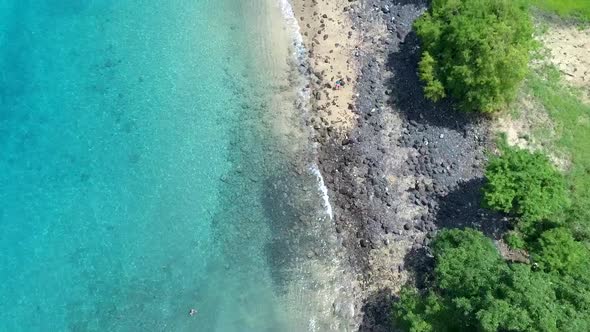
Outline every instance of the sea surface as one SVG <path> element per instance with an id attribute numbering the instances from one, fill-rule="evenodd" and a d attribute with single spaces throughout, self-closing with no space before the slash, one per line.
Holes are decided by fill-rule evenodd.
<path id="1" fill-rule="evenodd" d="M 312 304 L 322 282 L 313 279 L 320 274 L 309 265 L 309 247 L 327 253 L 326 237 L 331 211 L 303 121 L 307 94 L 301 64 L 300 37 L 285 0 L 0 0 L 0 331 L 309 331 L 321 329 L 322 323 Z M 189 316 L 191 307 L 198 313 Z"/>

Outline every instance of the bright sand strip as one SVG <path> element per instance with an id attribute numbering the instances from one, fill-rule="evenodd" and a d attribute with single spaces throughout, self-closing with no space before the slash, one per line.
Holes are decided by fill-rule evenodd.
<path id="1" fill-rule="evenodd" d="M 357 75 L 356 64 L 353 56 L 355 47 L 359 44 L 358 34 L 351 29 L 352 23 L 344 9 L 347 4 L 347 0 L 293 0 L 295 15 L 299 23 L 306 47 L 310 55 L 310 63 L 312 71 L 312 98 L 313 114 L 318 116 L 323 126 L 332 127 L 338 132 L 345 134 L 353 127 L 355 116 L 353 112 Z M 344 80 L 346 84 L 343 88 L 337 89 L 335 82 L 340 79 Z"/>
<path id="2" fill-rule="evenodd" d="M 566 81 L 575 86 L 581 89 L 583 101 L 590 104 L 590 28 L 581 29 L 575 25 L 557 21 L 558 22 L 550 24 L 547 32 L 540 37 L 541 41 L 550 52 L 551 57 L 551 61 L 564 75 Z"/>

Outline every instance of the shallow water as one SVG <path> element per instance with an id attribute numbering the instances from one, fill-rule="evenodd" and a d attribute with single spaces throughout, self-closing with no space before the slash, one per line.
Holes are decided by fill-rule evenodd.
<path id="1" fill-rule="evenodd" d="M 299 250 L 306 244 L 318 244 L 312 230 L 306 238 L 292 232 L 304 206 L 307 217 L 321 225 L 326 220 L 325 207 L 313 173 L 294 170 L 312 162 L 307 133 L 298 122 L 303 115 L 293 108 L 293 101 L 301 96 L 292 80 L 297 73 L 287 65 L 293 56 L 291 29 L 284 22 L 278 0 L 177 0 L 159 1 L 119 0 L 0 0 L 0 253 L 0 331 L 299 331 L 313 328 L 314 322 L 307 292 L 290 296 L 291 283 L 306 277 Z M 195 317 L 188 316 L 190 307 L 199 310 Z"/>

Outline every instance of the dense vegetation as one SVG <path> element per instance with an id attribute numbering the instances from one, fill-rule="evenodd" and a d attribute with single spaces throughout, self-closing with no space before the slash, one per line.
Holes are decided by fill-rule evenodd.
<path id="1" fill-rule="evenodd" d="M 526 7 L 522 1 L 514 0 L 433 0 L 430 9 L 414 25 L 423 45 L 423 52 L 419 67 L 420 78 L 425 84 L 424 92 L 427 98 L 436 101 L 448 95 L 459 102 L 462 109 L 489 112 L 497 110 L 512 100 L 519 85 L 526 76 L 532 42 L 532 24 Z"/>
<path id="2" fill-rule="evenodd" d="M 484 201 L 488 208 L 507 213 L 512 213 L 519 216 L 522 222 L 529 222 L 547 219 L 567 206 L 568 201 L 563 177 L 553 166 L 546 156 L 538 152 L 532 153 L 526 150 L 508 147 L 505 140 L 501 140 L 499 146 L 502 155 L 491 158 L 486 170 L 487 183 L 484 189 Z"/>
<path id="3" fill-rule="evenodd" d="M 403 290 L 393 312 L 396 322 L 410 331 L 575 331 L 590 330 L 590 251 L 587 243 L 575 237 L 567 222 L 547 220 L 559 216 L 559 211 L 567 211 L 567 198 L 563 178 L 543 155 L 509 147 L 502 141 L 499 145 L 502 154 L 491 159 L 486 170 L 487 183 L 483 195 L 487 206 L 508 213 L 513 213 L 516 219 L 515 230 L 509 233 L 511 246 L 526 249 L 530 256 L 530 264 L 505 261 L 492 241 L 481 233 L 472 229 L 458 230 L 442 230 L 430 245 L 436 264 L 425 294 L 409 287 Z"/>
<path id="4" fill-rule="evenodd" d="M 526 91 L 540 103 L 552 118 L 558 139 L 549 148 L 569 157 L 571 164 L 566 174 L 562 175 L 544 154 L 509 147 L 503 139 L 498 144 L 499 154 L 491 157 L 485 172 L 486 182 L 482 194 L 485 207 L 512 216 L 512 229 L 503 236 L 508 246 L 526 256 L 518 262 L 507 261 L 498 250 L 494 242 L 478 231 L 471 229 L 441 230 L 430 244 L 435 266 L 427 275 L 424 289 L 405 287 L 391 312 L 397 326 L 412 331 L 590 331 L 590 208 L 590 106 L 579 101 L 575 91 L 561 84 L 559 72 L 552 67 L 535 70 L 527 76 Z M 525 72 L 530 46 L 530 21 L 520 2 L 473 0 L 433 0 L 431 10 L 415 24 L 424 46 L 418 74 L 425 83 L 425 95 L 433 101 L 448 95 L 456 99 L 464 110 L 494 111 L 510 100 Z M 588 20 L 590 16 L 590 1 L 548 0 L 528 0 L 539 7 Z M 507 27 L 513 28 L 513 36 L 506 31 Z"/>
<path id="5" fill-rule="evenodd" d="M 566 228 L 555 228 L 544 233 L 536 244 L 533 261 L 537 256 L 540 260 L 532 265 L 504 261 L 491 240 L 475 230 L 445 230 L 438 235 L 432 245 L 436 264 L 427 293 L 421 293 L 411 288 L 405 288 L 400 295 L 400 299 L 394 306 L 394 317 L 398 324 L 410 331 L 586 331 L 590 329 L 590 271 L 588 264 L 590 253 L 586 247 L 573 239 Z"/>

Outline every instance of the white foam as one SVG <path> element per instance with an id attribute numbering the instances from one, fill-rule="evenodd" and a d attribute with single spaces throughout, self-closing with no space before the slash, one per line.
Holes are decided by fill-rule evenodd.
<path id="1" fill-rule="evenodd" d="M 308 331 L 310 331 L 314 332 L 318 330 L 316 325 L 316 321 L 312 316 L 309 321 Z"/>
<path id="2" fill-rule="evenodd" d="M 288 0 L 279 0 L 280 5 L 282 14 L 286 24 L 287 28 L 289 28 L 292 36 L 295 50 L 294 55 L 300 62 L 302 65 L 305 61 L 306 51 L 303 41 L 303 38 L 300 32 L 300 27 L 294 13 L 292 6 Z"/>
<path id="3" fill-rule="evenodd" d="M 307 76 L 308 61 L 307 56 L 307 52 L 304 45 L 302 36 L 300 31 L 300 27 L 294 13 L 292 6 L 288 0 L 279 0 L 281 11 L 286 25 L 290 32 L 293 42 L 294 51 L 293 56 L 298 66 L 299 71 L 302 77 L 307 79 L 301 81 L 298 90 L 299 102 L 304 111 L 308 111 L 310 99 L 309 79 Z M 312 164 L 309 169 L 316 176 L 318 183 L 318 188 L 321 193 L 323 198 L 325 211 L 328 216 L 333 220 L 333 214 L 332 207 L 329 200 L 328 190 L 325 185 L 323 177 L 317 165 L 316 164 Z"/>
<path id="4" fill-rule="evenodd" d="M 300 105 L 308 106 L 309 104 L 311 93 L 310 95 L 308 72 L 308 64 L 307 51 L 305 47 L 299 25 L 294 13 L 292 6 L 288 0 L 279 0 L 280 7 L 285 24 L 291 35 L 294 50 L 292 56 L 297 65 L 297 68 L 303 79 L 299 83 L 297 91 Z M 304 113 L 308 111 L 308 107 L 302 107 Z"/>
<path id="5" fill-rule="evenodd" d="M 308 62 L 306 49 L 303 42 L 303 38 L 300 31 L 300 27 L 294 13 L 292 6 L 288 0 L 279 0 L 281 11 L 288 29 L 290 29 L 290 33 L 293 40 L 293 45 L 294 49 L 293 56 L 298 66 L 299 71 L 302 77 L 307 79 L 301 81 L 298 90 L 299 102 L 304 112 L 309 110 L 310 97 L 309 80 L 307 74 Z M 318 188 L 322 195 L 325 211 L 332 221 L 333 218 L 333 211 L 329 199 L 328 190 L 325 185 L 323 177 L 317 165 L 313 163 L 309 168 L 312 173 L 316 176 L 318 183 Z"/>
<path id="6" fill-rule="evenodd" d="M 316 164 L 312 164 L 309 169 L 316 177 L 318 179 L 319 189 L 322 194 L 324 205 L 325 210 L 330 219 L 333 219 L 333 214 L 332 207 L 329 200 L 328 190 L 326 186 L 325 185 L 323 177 L 317 165 Z"/>

